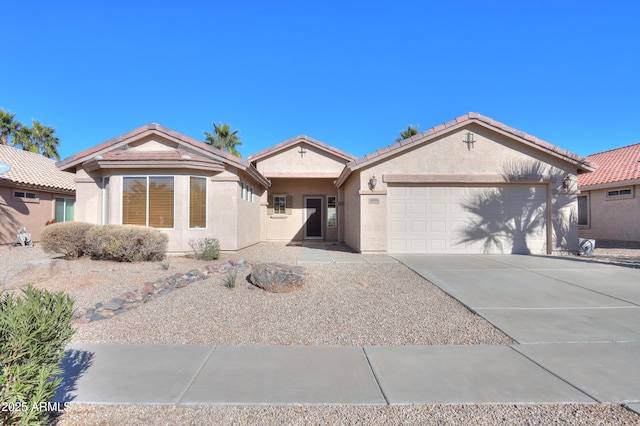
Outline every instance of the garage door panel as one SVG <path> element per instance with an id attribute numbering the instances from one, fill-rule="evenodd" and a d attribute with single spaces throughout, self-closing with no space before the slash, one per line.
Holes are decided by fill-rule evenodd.
<path id="1" fill-rule="evenodd" d="M 546 253 L 546 186 L 505 185 L 500 187 L 428 186 L 389 187 L 390 223 L 390 238 L 389 248 L 391 252 L 424 253 L 505 253 L 519 252 Z M 533 228 L 531 233 L 525 235 L 522 230 Z"/>

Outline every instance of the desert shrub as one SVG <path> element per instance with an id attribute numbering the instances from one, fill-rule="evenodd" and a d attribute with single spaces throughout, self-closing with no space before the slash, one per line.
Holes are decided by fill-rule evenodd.
<path id="1" fill-rule="evenodd" d="M 96 226 L 83 222 L 63 222 L 52 224 L 46 227 L 40 235 L 40 241 L 43 247 L 46 252 L 61 253 L 68 259 L 77 258 L 83 255 L 86 251 L 86 245 L 85 236 L 88 230 Z"/>
<path id="2" fill-rule="evenodd" d="M 193 250 L 196 258 L 208 261 L 218 259 L 220 256 L 220 245 L 218 239 L 214 238 L 207 238 L 209 237 L 197 240 L 190 240 L 189 243 Z"/>
<path id="3" fill-rule="evenodd" d="M 54 293 L 29 286 L 23 290 L 23 298 L 4 293 L 0 298 L 0 403 L 3 408 L 0 412 L 0 424 L 9 425 L 44 424 L 48 418 L 48 412 L 37 408 L 51 403 L 57 387 L 61 382 L 59 365 L 64 356 L 65 347 L 73 335 L 74 329 L 71 324 L 74 299 L 62 292 Z"/>
<path id="4" fill-rule="evenodd" d="M 87 254 L 96 259 L 133 262 L 134 261 L 158 261 L 165 258 L 168 242 L 168 235 L 158 230 L 141 226 L 125 225 L 103 225 L 94 227 L 86 233 Z"/>
<path id="5" fill-rule="evenodd" d="M 229 271 L 226 275 L 224 279 L 224 283 L 226 287 L 231 288 L 235 288 L 236 286 L 237 275 L 237 271 Z"/>

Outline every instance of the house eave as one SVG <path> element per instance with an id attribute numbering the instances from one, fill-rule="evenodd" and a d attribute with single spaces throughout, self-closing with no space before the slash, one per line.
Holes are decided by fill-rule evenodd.
<path id="1" fill-rule="evenodd" d="M 612 182 L 590 185 L 582 185 L 577 188 L 582 191 L 587 191 L 604 189 L 608 189 L 640 185 L 640 179 L 630 179 L 632 180 L 627 180 Z"/>
<path id="2" fill-rule="evenodd" d="M 188 169 L 220 172 L 225 170 L 224 166 L 220 164 L 203 163 L 194 161 L 177 161 L 173 160 L 169 161 L 155 160 L 115 161 L 101 160 L 92 160 L 83 164 L 84 169 L 89 172 L 102 169 L 133 169 L 137 168 L 152 169 Z"/>

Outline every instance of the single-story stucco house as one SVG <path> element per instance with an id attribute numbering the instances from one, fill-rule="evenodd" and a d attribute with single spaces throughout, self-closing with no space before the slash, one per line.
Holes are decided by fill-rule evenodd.
<path id="1" fill-rule="evenodd" d="M 298 136 L 242 160 L 196 140 L 155 124 L 147 125 L 58 162 L 60 170 L 76 173 L 76 220 L 93 223 L 138 224 L 160 228 L 170 236 L 169 252 L 190 251 L 189 241 L 205 237 L 219 238 L 222 250 L 237 250 L 261 241 L 321 240 L 343 242 L 357 251 L 367 253 L 546 253 L 577 250 L 577 174 L 594 171 L 594 166 L 581 157 L 477 113 L 470 113 L 359 158 L 307 136 Z"/>
<path id="2" fill-rule="evenodd" d="M 595 172 L 578 176 L 578 185 L 580 192 L 578 198 L 579 214 L 578 221 L 580 238 L 621 241 L 640 241 L 640 199 L 637 192 L 640 187 L 640 143 L 586 156 L 587 161 L 597 164 L 597 168 Z"/>
<path id="3" fill-rule="evenodd" d="M 33 241 L 38 241 L 41 232 L 48 223 L 74 220 L 75 182 L 75 175 L 58 169 L 54 161 L 39 154 L 0 144 L 0 162 L 4 171 L 0 176 L 0 244 L 7 244 L 16 242 L 17 228 L 25 226 L 31 235 Z"/>

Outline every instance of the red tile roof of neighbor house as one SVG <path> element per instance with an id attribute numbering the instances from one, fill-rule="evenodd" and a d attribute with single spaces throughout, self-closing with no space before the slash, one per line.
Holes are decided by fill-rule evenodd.
<path id="1" fill-rule="evenodd" d="M 75 191 L 75 174 L 61 171 L 57 169 L 55 161 L 36 153 L 26 151 L 5 145 L 0 145 L 0 162 L 6 163 L 10 165 L 11 169 L 7 172 L 0 175 L 0 183 L 12 183 L 37 188 L 64 191 Z"/>
<path id="2" fill-rule="evenodd" d="M 581 171 L 589 172 L 595 169 L 595 165 L 576 154 L 570 152 L 538 138 L 485 116 L 475 112 L 470 112 L 455 119 L 439 125 L 408 138 L 366 155 L 351 162 L 347 165 L 350 169 L 355 169 L 359 168 L 366 163 L 374 162 L 379 156 L 383 158 L 401 151 L 408 145 L 423 142 L 438 135 L 449 131 L 453 128 L 457 128 L 472 122 L 475 122 L 489 128 L 507 133 L 511 136 L 520 140 L 521 142 L 577 165 Z"/>
<path id="3" fill-rule="evenodd" d="M 578 186 L 582 187 L 612 183 L 640 179 L 640 142 L 629 146 L 590 155 L 585 159 L 596 164 L 598 169 L 594 172 L 578 176 Z"/>

